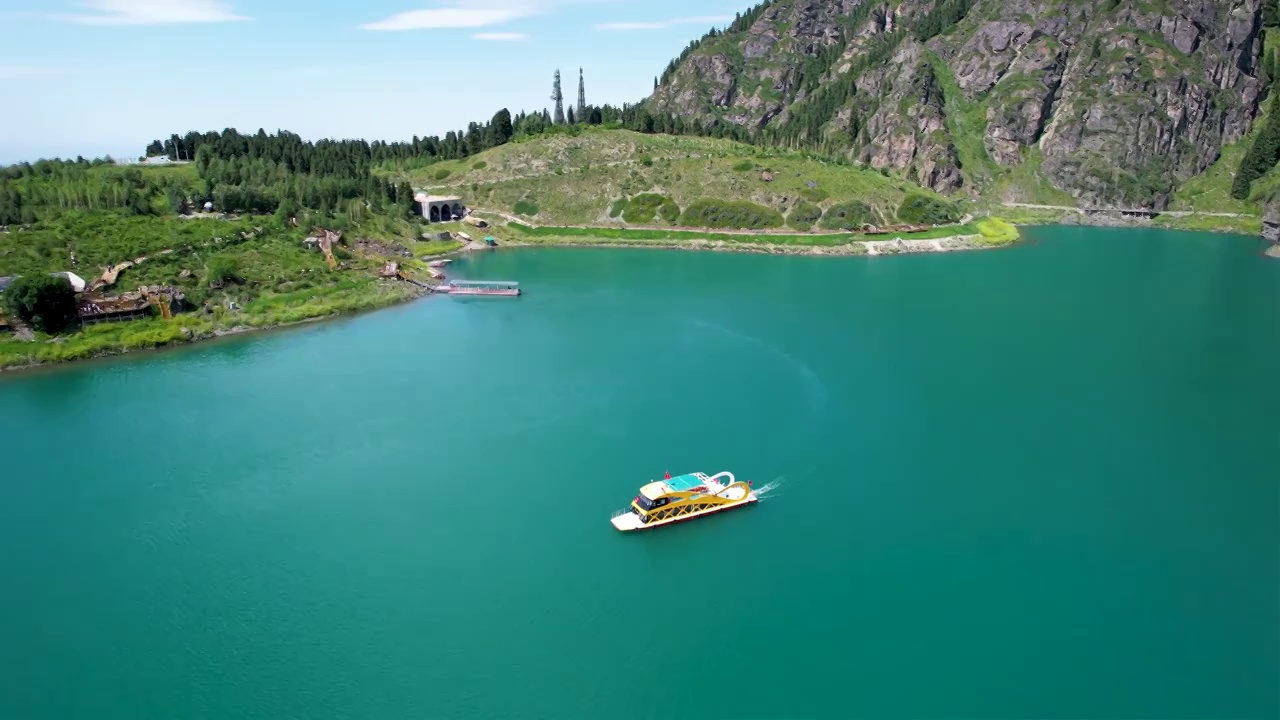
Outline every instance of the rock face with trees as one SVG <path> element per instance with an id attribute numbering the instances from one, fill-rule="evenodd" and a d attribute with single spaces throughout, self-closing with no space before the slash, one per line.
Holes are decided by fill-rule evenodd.
<path id="1" fill-rule="evenodd" d="M 714 31 L 692 44 L 667 68 L 646 107 L 657 118 L 674 117 L 702 131 L 726 124 L 762 141 L 815 149 L 904 173 L 920 184 L 941 191 L 981 191 L 996 177 L 1030 161 L 1049 181 L 1088 203 L 1163 207 L 1177 186 L 1214 163 L 1223 147 L 1248 135 L 1270 78 L 1263 54 L 1263 21 L 1276 22 L 1275 0 L 912 0 L 768 0 L 740 16 L 724 31 Z"/>

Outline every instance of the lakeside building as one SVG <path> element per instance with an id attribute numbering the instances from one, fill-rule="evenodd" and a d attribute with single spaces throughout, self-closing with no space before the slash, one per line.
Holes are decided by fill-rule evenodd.
<path id="1" fill-rule="evenodd" d="M 428 222 L 446 222 L 456 218 L 461 219 L 464 215 L 464 207 L 460 196 L 431 195 L 424 193 L 416 193 L 414 199 L 423 218 Z"/>

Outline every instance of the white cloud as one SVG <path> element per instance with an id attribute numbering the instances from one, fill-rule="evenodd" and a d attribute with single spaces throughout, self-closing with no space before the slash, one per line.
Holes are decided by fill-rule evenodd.
<path id="1" fill-rule="evenodd" d="M 515 32 L 488 32 L 484 33 L 478 33 L 471 35 L 471 39 L 490 41 L 521 41 L 529 39 L 529 35 L 525 33 Z"/>
<path id="2" fill-rule="evenodd" d="M 680 25 L 720 25 L 733 20 L 732 16 L 701 16 L 677 18 L 661 21 L 615 22 L 598 23 L 593 26 L 596 30 L 621 31 L 658 30 Z"/>
<path id="3" fill-rule="evenodd" d="M 401 12 L 379 21 L 362 25 L 361 29 L 379 31 L 401 31 L 425 29 L 476 28 L 499 24 L 536 14 L 541 10 L 540 3 L 530 0 L 523 2 L 516 0 L 455 0 L 447 7 Z"/>
<path id="4" fill-rule="evenodd" d="M 54 14 L 52 18 L 88 25 L 151 25 L 193 23 L 213 23 L 235 21 L 245 21 L 250 18 L 234 14 L 226 0 L 86 0 L 79 5 L 92 14 Z"/>

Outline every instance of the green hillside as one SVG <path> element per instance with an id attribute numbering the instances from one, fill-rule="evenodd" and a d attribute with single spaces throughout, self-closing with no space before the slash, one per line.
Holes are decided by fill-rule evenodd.
<path id="1" fill-rule="evenodd" d="M 497 147 L 465 159 L 438 163 L 427 168 L 399 173 L 397 179 L 408 179 L 416 188 L 436 193 L 457 193 L 471 206 L 529 217 L 542 224 L 677 225 L 680 219 L 674 208 L 665 211 L 660 200 L 668 198 L 682 211 L 701 198 L 751 202 L 787 216 L 803 203 L 801 215 L 815 206 L 822 212 L 847 201 L 859 201 L 869 206 L 874 222 L 895 222 L 897 210 L 908 193 L 941 197 L 904 179 L 865 168 L 826 160 L 817 156 L 711 138 L 644 134 L 623 130 L 584 128 L 579 133 L 546 135 Z M 773 180 L 762 179 L 767 171 Z"/>

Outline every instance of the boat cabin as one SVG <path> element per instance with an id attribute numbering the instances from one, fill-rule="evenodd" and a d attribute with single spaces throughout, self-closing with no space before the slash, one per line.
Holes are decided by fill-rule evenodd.
<path id="1" fill-rule="evenodd" d="M 640 493 L 632 503 L 638 515 L 644 516 L 678 501 L 698 499 L 706 489 L 704 479 L 695 474 L 687 474 L 647 484 L 640 489 Z"/>

